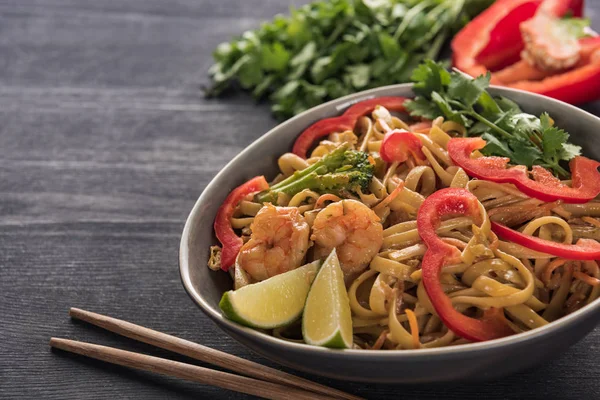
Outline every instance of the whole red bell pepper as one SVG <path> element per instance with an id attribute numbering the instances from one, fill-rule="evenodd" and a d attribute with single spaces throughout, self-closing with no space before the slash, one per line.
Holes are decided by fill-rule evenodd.
<path id="1" fill-rule="evenodd" d="M 382 142 L 380 149 L 380 153 L 382 160 L 389 163 L 394 162 L 405 162 L 411 154 L 417 162 L 421 162 L 426 158 L 421 150 L 422 144 L 418 137 L 408 131 L 404 130 L 394 129 L 386 133 Z"/>
<path id="2" fill-rule="evenodd" d="M 419 208 L 417 219 L 418 233 L 428 248 L 421 263 L 423 284 L 430 300 L 440 318 L 448 328 L 458 335 L 468 340 L 475 341 L 484 341 L 506 336 L 512 333 L 509 327 L 499 318 L 489 318 L 477 319 L 466 316 L 455 310 L 450 299 L 443 290 L 440 280 L 441 271 L 444 266 L 461 262 L 460 252 L 457 248 L 446 243 L 437 235 L 436 229 L 440 226 L 442 216 L 459 214 L 473 217 L 475 223 L 481 223 L 482 219 L 477 198 L 467 190 L 459 188 L 447 188 L 438 191 L 428 197 Z"/>
<path id="3" fill-rule="evenodd" d="M 359 102 L 348 108 L 341 116 L 329 118 L 318 121 L 302 132 L 296 140 L 293 146 L 292 153 L 306 159 L 308 151 L 315 141 L 328 135 L 331 133 L 349 130 L 353 129 L 359 117 L 372 113 L 376 106 L 382 106 L 391 111 L 401 112 L 405 111 L 404 102 L 408 99 L 403 97 L 380 97 Z"/>
<path id="4" fill-rule="evenodd" d="M 517 62 L 524 47 L 523 41 L 519 27 L 520 23 L 532 18 L 540 9 L 544 12 L 559 17 L 569 12 L 574 16 L 582 16 L 583 0 L 497 0 L 494 4 L 480 14 L 462 29 L 454 38 L 451 44 L 453 55 L 453 62 L 455 67 L 473 76 L 478 76 L 484 74 L 489 70 L 495 70 Z"/>
<path id="5" fill-rule="evenodd" d="M 590 201 L 600 194 L 600 173 L 598 169 L 600 162 L 580 156 L 574 158 L 569 162 L 572 176 L 572 186 L 570 187 L 561 182 L 545 169 L 539 166 L 534 166 L 531 173 L 534 179 L 529 178 L 526 166 L 506 167 L 510 159 L 502 157 L 489 157 L 471 158 L 472 152 L 483 148 L 486 144 L 485 140 L 478 137 L 472 138 L 451 138 L 447 146 L 448 152 L 453 162 L 462 168 L 469 175 L 476 178 L 500 183 L 510 183 L 515 185 L 520 191 L 529 196 L 548 202 L 559 200 L 569 203 L 584 203 Z"/>
<path id="6" fill-rule="evenodd" d="M 572 260 L 596 260 L 600 258 L 600 243 L 592 239 L 579 239 L 575 245 L 559 243 L 524 234 L 499 223 L 492 222 L 492 229 L 499 237 L 518 244 L 528 248 L 534 250 L 559 257 Z"/>
<path id="7" fill-rule="evenodd" d="M 231 225 L 231 219 L 237 206 L 247 195 L 264 190 L 268 189 L 269 186 L 264 176 L 258 176 L 232 190 L 220 207 L 215 218 L 214 225 L 215 234 L 222 245 L 221 258 L 221 268 L 226 271 L 233 265 L 238 254 L 243 244 L 243 240 L 235 233 Z"/>

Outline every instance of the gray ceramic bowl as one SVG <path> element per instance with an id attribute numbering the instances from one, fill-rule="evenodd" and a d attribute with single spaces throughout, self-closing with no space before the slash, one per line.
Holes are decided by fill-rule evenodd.
<path id="1" fill-rule="evenodd" d="M 544 327 L 510 337 L 486 342 L 434 349 L 390 351 L 334 350 L 283 341 L 255 330 L 242 326 L 223 317 L 218 306 L 222 293 L 232 288 L 232 282 L 227 273 L 210 271 L 206 266 L 209 246 L 216 243 L 212 226 L 218 208 L 231 189 L 257 175 L 272 177 L 276 174 L 276 161 L 278 156 L 290 150 L 297 135 L 315 121 L 339 114 L 352 103 L 369 98 L 383 96 L 413 96 L 410 83 L 379 88 L 344 97 L 313 108 L 279 125 L 261 137 L 226 165 L 205 189 L 189 215 L 182 235 L 180 247 L 180 274 L 186 291 L 203 312 L 232 337 L 256 352 L 283 365 L 315 374 L 344 380 L 385 383 L 410 383 L 455 381 L 459 379 L 492 379 L 524 369 L 556 356 L 588 334 L 600 320 L 600 300 Z M 558 125 L 570 132 L 572 141 L 584 147 L 584 154 L 600 160 L 599 135 L 600 119 L 573 106 L 545 97 L 516 90 L 492 88 L 492 94 L 506 96 L 520 104 L 525 111 L 538 115 L 544 111 L 549 112 Z"/>

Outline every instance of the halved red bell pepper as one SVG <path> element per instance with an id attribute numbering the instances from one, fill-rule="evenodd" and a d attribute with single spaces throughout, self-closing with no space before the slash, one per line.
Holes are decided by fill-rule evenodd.
<path id="1" fill-rule="evenodd" d="M 459 188 L 447 188 L 438 191 L 428 197 L 419 208 L 417 219 L 418 233 L 428 248 L 421 263 L 423 284 L 430 300 L 440 318 L 448 328 L 458 335 L 470 341 L 483 341 L 503 337 L 514 332 L 499 318 L 489 318 L 477 319 L 466 316 L 455 310 L 450 299 L 443 290 L 440 281 L 441 269 L 447 265 L 461 263 L 460 252 L 457 248 L 446 243 L 437 235 L 436 230 L 440 225 L 442 217 L 448 215 L 462 215 L 471 216 L 477 224 L 482 222 L 477 198 L 467 190 Z"/>
<path id="2" fill-rule="evenodd" d="M 411 154 L 418 162 L 424 161 L 425 157 L 421 149 L 422 148 L 422 144 L 418 137 L 406 130 L 395 129 L 386 133 L 382 142 L 380 149 L 380 153 L 381 157 L 384 161 L 389 163 L 394 162 L 405 162 Z"/>
<path id="3" fill-rule="evenodd" d="M 524 45 L 519 27 L 520 23 L 532 18 L 540 8 L 552 15 L 559 17 L 570 11 L 575 16 L 582 16 L 583 0 L 497 0 L 494 4 L 480 14 L 462 29 L 454 38 L 451 44 L 453 52 L 453 62 L 455 67 L 473 76 L 485 74 L 488 69 L 493 70 L 507 66 L 516 62 L 520 59 L 520 53 L 523 49 Z"/>
<path id="4" fill-rule="evenodd" d="M 469 175 L 476 178 L 500 183 L 510 183 L 515 185 L 520 191 L 529 196 L 548 202 L 562 200 L 567 203 L 584 203 L 593 199 L 600 194 L 600 173 L 598 169 L 600 162 L 580 156 L 574 158 L 569 162 L 572 176 L 572 186 L 570 187 L 561 182 L 545 169 L 539 166 L 534 166 L 531 173 L 534 179 L 529 178 L 526 166 L 506 167 L 510 159 L 502 157 L 489 157 L 471 158 L 472 152 L 483 148 L 486 144 L 485 140 L 478 137 L 472 138 L 452 138 L 447 145 L 448 152 L 453 162 L 462 168 Z"/>
<path id="5" fill-rule="evenodd" d="M 231 219 L 237 206 L 244 197 L 253 193 L 268 189 L 269 186 L 264 176 L 258 176 L 232 190 L 220 207 L 215 218 L 214 225 L 215 234 L 222 245 L 221 258 L 221 268 L 226 271 L 233 265 L 243 243 L 242 239 L 236 235 L 231 225 Z"/>
<path id="6" fill-rule="evenodd" d="M 600 258 L 600 243 L 592 239 L 579 239 L 576 244 L 572 245 L 555 242 L 524 234 L 499 223 L 492 222 L 492 229 L 499 237 L 518 244 L 528 248 L 534 250 L 559 257 L 572 260 L 596 260 Z"/>
<path id="7" fill-rule="evenodd" d="M 514 66 L 508 67 L 513 70 L 510 75 L 514 75 L 514 70 L 520 67 L 527 70 L 532 77 L 531 80 L 523 80 L 506 84 L 506 86 L 540 94 L 573 104 L 580 104 L 600 98 L 600 37 L 583 38 L 579 41 L 581 48 L 581 60 L 574 68 L 536 80 L 537 77 L 544 76 L 543 72 L 534 67 L 522 65 L 525 61 L 520 62 Z M 501 79 L 497 83 L 502 84 Z"/>
<path id="8" fill-rule="evenodd" d="M 519 28 L 520 23 L 533 17 L 541 4 L 542 0 L 498 0 L 475 18 L 460 31 L 453 39 L 451 45 L 453 53 L 453 62 L 455 67 L 473 76 L 484 74 L 488 70 L 511 64 L 519 59 L 519 55 L 524 46 Z"/>
<path id="9" fill-rule="evenodd" d="M 341 116 L 329 118 L 318 121 L 302 132 L 296 140 L 293 146 L 292 153 L 306 159 L 308 151 L 315 141 L 332 133 L 354 129 L 355 124 L 359 118 L 372 112 L 377 105 L 382 106 L 391 111 L 401 112 L 405 111 L 404 102 L 408 99 L 403 97 L 380 97 L 359 102 L 348 108 Z"/>

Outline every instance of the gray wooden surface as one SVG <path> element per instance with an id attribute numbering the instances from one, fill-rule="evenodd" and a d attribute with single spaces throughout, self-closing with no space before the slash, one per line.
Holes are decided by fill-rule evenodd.
<path id="1" fill-rule="evenodd" d="M 187 213 L 206 184 L 237 152 L 276 124 L 265 105 L 256 105 L 244 95 L 209 101 L 203 99 L 199 87 L 205 82 L 213 47 L 233 35 L 258 25 L 261 20 L 288 9 L 289 1 L 263 0 L 0 0 L 0 398 L 81 399 L 133 398 L 138 399 L 246 398 L 229 392 L 121 368 L 50 350 L 47 343 L 51 336 L 66 337 L 182 359 L 68 319 L 67 309 L 75 306 L 119 317 L 272 366 L 219 331 L 188 298 L 180 283 L 177 261 L 179 238 Z M 600 328 L 553 363 L 493 383 L 417 387 L 357 384 L 321 379 L 313 379 L 369 398 L 511 398 L 599 398 L 600 386 Z M 590 16 L 600 23 L 600 1 L 588 1 Z M 600 115 L 600 102 L 586 108 Z"/>

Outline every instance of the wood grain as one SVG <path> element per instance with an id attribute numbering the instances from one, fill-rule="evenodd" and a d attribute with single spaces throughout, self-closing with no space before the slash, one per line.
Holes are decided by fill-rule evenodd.
<path id="1" fill-rule="evenodd" d="M 188 298 L 180 283 L 177 262 L 178 245 L 185 218 L 204 186 L 235 154 L 276 124 L 264 104 L 257 105 L 245 95 L 233 95 L 223 99 L 204 100 L 200 91 L 211 63 L 210 53 L 218 43 L 288 9 L 291 0 L 0 0 L 0 337 L 0 399 L 198 399 L 243 399 L 249 397 L 199 384 L 178 381 L 49 350 L 47 344 L 51 336 L 67 337 L 189 362 L 184 358 L 69 320 L 67 310 L 74 305 L 124 319 L 273 367 L 272 363 L 257 356 L 217 329 Z M 471 398 L 508 399 L 597 399 L 600 392 L 600 333 L 598 329 L 563 356 L 539 368 L 490 383 L 414 386 L 372 385 L 343 382 L 299 374 L 310 379 L 369 399 L 402 398 L 406 399 Z M 600 1 L 591 0 L 586 3 L 596 30 L 600 30 Z M 583 107 L 600 116 L 600 102 Z"/>

